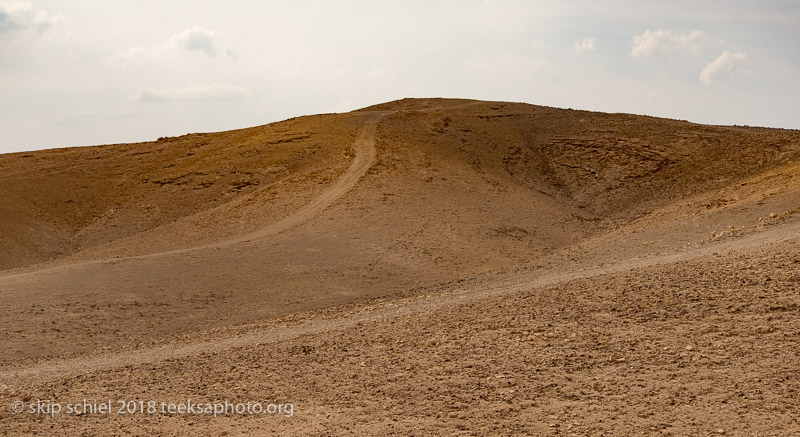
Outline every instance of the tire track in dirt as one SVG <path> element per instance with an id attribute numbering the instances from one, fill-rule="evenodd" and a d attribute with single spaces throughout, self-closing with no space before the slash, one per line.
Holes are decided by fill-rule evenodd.
<path id="1" fill-rule="evenodd" d="M 453 307 L 483 299 L 500 297 L 514 293 L 602 275 L 679 262 L 714 254 L 758 247 L 800 238 L 800 220 L 735 239 L 725 240 L 678 252 L 631 259 L 615 263 L 578 270 L 552 273 L 537 277 L 537 273 L 524 273 L 513 279 L 466 288 L 456 288 L 452 291 L 398 302 L 384 302 L 359 306 L 354 311 L 327 319 L 318 317 L 291 325 L 280 325 L 265 328 L 257 327 L 238 335 L 172 344 L 114 354 L 49 361 L 0 371 L 0 382 L 10 385 L 22 382 L 44 381 L 117 368 L 152 363 L 207 353 L 220 352 L 234 348 L 271 344 L 307 335 L 318 335 L 330 331 L 345 329 L 360 324 L 422 313 L 448 307 Z"/>
<path id="2" fill-rule="evenodd" d="M 376 158 L 375 137 L 377 126 L 380 120 L 391 111 L 376 111 L 368 115 L 357 135 L 353 146 L 355 155 L 352 163 L 342 175 L 326 190 L 310 202 L 293 213 L 254 232 L 209 244 L 148 254 L 125 257 L 98 259 L 45 267 L 26 272 L 4 275 L 0 274 L 0 280 L 8 279 L 73 268 L 106 263 L 117 263 L 132 260 L 148 259 L 162 256 L 189 253 L 201 250 L 218 248 L 249 241 L 278 233 L 300 225 L 335 202 L 354 186 L 374 163 Z"/>

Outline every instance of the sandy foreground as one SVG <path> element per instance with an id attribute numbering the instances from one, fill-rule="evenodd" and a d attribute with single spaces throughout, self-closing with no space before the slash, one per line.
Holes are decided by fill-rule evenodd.
<path id="1" fill-rule="evenodd" d="M 5 353 L 0 362 L 0 435 L 796 435 L 800 427 L 800 132 L 769 129 L 709 126 L 621 114 L 601 114 L 506 103 L 430 99 L 393 102 L 346 114 L 308 117 L 240 131 L 193 135 L 146 144 L 107 146 L 0 156 L 4 253 L 0 275 L 0 339 Z"/>

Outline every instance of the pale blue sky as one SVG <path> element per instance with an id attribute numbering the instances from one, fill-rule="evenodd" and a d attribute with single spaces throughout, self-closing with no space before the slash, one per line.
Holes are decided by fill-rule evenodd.
<path id="1" fill-rule="evenodd" d="M 246 127 L 306 114 L 347 110 L 404 97 L 453 97 L 516 101 L 553 106 L 654 115 L 712 124 L 747 124 L 800 129 L 800 1 L 678 1 L 562 2 L 491 0 L 379 2 L 373 1 L 107 1 L 0 1 L 0 153 L 54 147 L 152 140 L 160 136 Z"/>

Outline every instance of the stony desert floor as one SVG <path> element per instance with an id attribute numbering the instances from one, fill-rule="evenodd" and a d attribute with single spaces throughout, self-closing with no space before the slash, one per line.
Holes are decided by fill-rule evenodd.
<path id="1" fill-rule="evenodd" d="M 439 99 L 404 99 L 348 113 L 311 116 L 235 131 L 160 139 L 154 142 L 0 155 L 0 295 L 5 303 L 0 310 L 0 435 L 800 435 L 800 251 L 800 132 L 762 128 L 713 126 L 624 114 L 605 114 L 510 103 Z M 277 411 L 208 413 L 161 410 L 188 401 L 199 405 L 260 403 Z M 108 412 L 96 406 L 111 401 Z"/>

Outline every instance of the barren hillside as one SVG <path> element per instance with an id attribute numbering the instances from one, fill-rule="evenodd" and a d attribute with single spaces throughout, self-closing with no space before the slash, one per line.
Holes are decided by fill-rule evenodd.
<path id="1" fill-rule="evenodd" d="M 298 404 L 295 418 L 80 417 L 43 418 L 0 411 L 0 434 L 50 429 L 107 434 L 181 434 L 286 432 L 375 434 L 442 433 L 569 435 L 673 433 L 677 435 L 716 432 L 775 435 L 798 427 L 796 338 L 800 285 L 796 248 L 800 232 L 800 131 L 709 125 L 626 114 L 608 114 L 513 103 L 444 99 L 403 99 L 343 114 L 314 115 L 236 131 L 189 135 L 150 142 L 0 155 L 0 320 L 0 401 L 7 405 L 19 398 L 185 398 L 278 397 Z M 178 375 L 166 387 L 156 382 L 171 374 Z"/>

